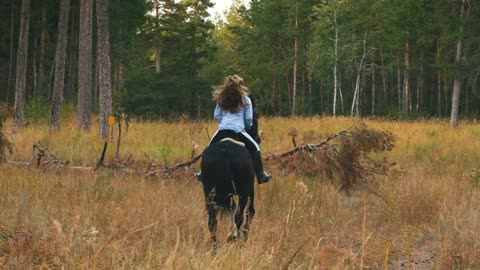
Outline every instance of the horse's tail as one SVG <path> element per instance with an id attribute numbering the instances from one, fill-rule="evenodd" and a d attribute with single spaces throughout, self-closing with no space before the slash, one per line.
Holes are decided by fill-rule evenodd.
<path id="1" fill-rule="evenodd" d="M 202 163 L 202 172 L 204 179 L 204 184 L 212 187 L 214 194 L 209 194 L 207 200 L 211 201 L 219 208 L 222 215 L 236 211 L 236 206 L 233 199 L 233 196 L 235 192 L 232 173 L 229 159 L 226 150 L 221 147 L 214 146 L 210 146 L 204 151 Z"/>
<path id="2" fill-rule="evenodd" d="M 225 154 L 222 165 L 223 177 L 219 178 L 216 184 L 217 195 L 214 199 L 220 209 L 221 216 L 234 212 L 236 207 L 233 197 L 235 192 L 233 181 L 233 177 L 231 169 L 230 161 Z M 226 150 L 222 150 L 222 152 Z"/>

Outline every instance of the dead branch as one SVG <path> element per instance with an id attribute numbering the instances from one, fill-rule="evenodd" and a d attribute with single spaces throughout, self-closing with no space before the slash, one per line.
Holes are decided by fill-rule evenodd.
<path id="1" fill-rule="evenodd" d="M 195 163 L 201 158 L 203 154 L 201 154 L 195 157 L 190 160 L 183 162 L 177 164 L 171 167 L 168 167 L 164 169 L 150 172 L 147 172 L 145 176 L 157 176 L 163 174 L 167 174 L 172 172 L 180 168 L 187 167 Z M 152 167 L 152 164 L 149 166 Z"/>
<path id="2" fill-rule="evenodd" d="M 302 151 L 311 151 L 320 149 L 325 146 L 332 140 L 339 137 L 347 136 L 351 136 L 352 132 L 349 130 L 344 130 L 342 131 L 331 135 L 323 141 L 317 144 L 305 144 L 298 146 L 295 147 L 291 150 L 286 151 L 278 153 L 268 153 L 264 155 L 264 159 L 266 160 L 283 158 L 291 155 L 297 152 Z"/>
<path id="3" fill-rule="evenodd" d="M 100 167 L 104 165 L 104 161 L 106 150 L 108 145 L 107 141 L 105 141 L 101 156 L 96 165 L 95 170 L 99 169 Z"/>
<path id="4" fill-rule="evenodd" d="M 36 167 L 37 166 L 49 164 L 60 165 L 68 165 L 69 161 L 59 159 L 47 148 L 43 148 L 37 144 L 33 144 L 32 164 L 34 160 L 35 162 Z M 47 159 L 46 160 L 42 162 L 43 158 Z M 47 157 L 50 156 L 50 158 Z"/>

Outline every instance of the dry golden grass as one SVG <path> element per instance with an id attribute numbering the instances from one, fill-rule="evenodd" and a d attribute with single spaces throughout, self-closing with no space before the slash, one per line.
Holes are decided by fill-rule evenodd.
<path id="1" fill-rule="evenodd" d="M 480 181 L 476 171 L 480 160 L 480 125 L 464 124 L 454 131 L 444 121 L 397 122 L 378 120 L 364 120 L 370 129 L 391 131 L 398 137 L 394 151 L 374 155 L 397 163 L 390 175 L 377 179 L 372 190 L 358 190 L 349 195 L 340 192 L 321 176 L 300 176 L 268 162 L 267 167 L 274 175 L 273 182 L 256 187 L 256 213 L 247 243 L 235 245 L 223 243 L 215 253 L 211 250 L 201 185 L 188 172 L 172 178 L 146 178 L 109 171 L 87 172 L 66 169 L 19 167 L 7 164 L 0 166 L 0 268 L 37 269 L 249 269 L 383 269 L 395 269 L 401 260 L 417 260 L 420 253 L 435 255 L 428 269 L 480 269 Z M 132 153 L 134 160 L 147 160 L 170 164 L 190 158 L 193 142 L 203 149 L 217 128 L 214 122 L 180 123 L 132 122 L 122 139 L 121 159 Z M 52 151 L 57 157 L 71 161 L 75 165 L 94 165 L 100 154 L 103 143 L 93 129 L 88 135 L 78 131 L 73 120 L 67 120 L 60 132 L 49 134 L 47 125 L 34 124 L 15 133 L 7 123 L 6 134 L 14 145 L 13 154 L 8 156 L 9 160 L 31 160 L 32 145 L 38 143 Z M 261 118 L 260 125 L 263 135 L 263 153 L 291 149 L 291 130 L 297 133 L 297 143 L 315 143 L 328 135 L 351 127 L 357 120 L 346 118 Z M 220 240 L 227 238 L 228 222 L 222 221 L 219 230 Z M 115 148 L 110 146 L 106 160 L 113 159 Z"/>

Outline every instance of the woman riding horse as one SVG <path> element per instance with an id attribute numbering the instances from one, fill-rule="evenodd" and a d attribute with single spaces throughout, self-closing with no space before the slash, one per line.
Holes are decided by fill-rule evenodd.
<path id="1" fill-rule="evenodd" d="M 251 154 L 257 178 L 257 183 L 262 184 L 268 182 L 272 176 L 264 171 L 261 156 L 259 144 L 245 131 L 252 127 L 253 115 L 253 109 L 251 100 L 248 96 L 249 92 L 242 78 L 237 75 L 225 77 L 223 85 L 218 86 L 213 92 L 213 98 L 217 103 L 214 113 L 214 117 L 219 123 L 219 128 L 208 145 L 217 142 L 225 138 L 231 138 L 242 142 Z"/>

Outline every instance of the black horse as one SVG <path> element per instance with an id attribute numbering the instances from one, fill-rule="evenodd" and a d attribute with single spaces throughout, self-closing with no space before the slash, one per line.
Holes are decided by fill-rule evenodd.
<path id="1" fill-rule="evenodd" d="M 204 151 L 201 166 L 203 176 L 202 180 L 205 197 L 208 216 L 208 224 L 214 248 L 217 246 L 217 237 L 216 233 L 217 225 L 217 215 L 218 211 L 230 217 L 231 223 L 230 232 L 228 236 L 229 241 L 236 240 L 240 237 L 245 240 L 247 239 L 250 224 L 255 213 L 254 204 L 254 181 L 255 175 L 254 168 L 250 153 L 242 144 L 231 139 L 224 139 L 207 147 Z M 238 209 L 234 200 L 234 195 L 238 195 Z M 245 215 L 246 220 L 245 224 L 243 224 Z"/>
<path id="2" fill-rule="evenodd" d="M 214 249 L 217 245 L 217 237 L 216 233 L 217 225 L 217 214 L 219 210 L 224 215 L 228 215 L 231 221 L 230 232 L 228 236 L 228 241 L 234 241 L 241 237 L 245 241 L 248 237 L 250 224 L 255 213 L 254 204 L 254 187 L 255 171 L 251 154 L 242 143 L 231 138 L 227 138 L 218 142 L 213 143 L 204 150 L 201 164 L 202 178 L 208 216 L 208 224 Z M 260 137 L 258 134 L 258 126 L 257 115 L 254 110 L 253 125 L 247 132 L 260 144 Z M 238 196 L 238 209 L 234 199 L 235 194 Z M 254 100 L 251 97 L 253 105 Z M 245 218 L 247 221 L 243 224 Z"/>

